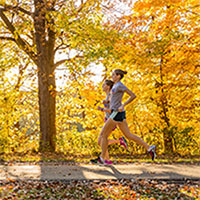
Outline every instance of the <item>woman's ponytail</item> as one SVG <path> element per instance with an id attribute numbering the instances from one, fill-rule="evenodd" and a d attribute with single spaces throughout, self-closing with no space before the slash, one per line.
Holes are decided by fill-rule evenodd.
<path id="1" fill-rule="evenodd" d="M 121 76 L 120 80 L 121 79 L 123 78 L 126 73 L 127 75 L 127 71 L 124 71 L 120 69 L 117 69 L 113 71 L 117 74 L 115 75 L 120 75 Z"/>

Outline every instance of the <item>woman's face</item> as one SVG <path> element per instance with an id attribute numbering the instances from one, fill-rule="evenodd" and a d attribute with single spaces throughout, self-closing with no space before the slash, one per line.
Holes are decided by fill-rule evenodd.
<path id="1" fill-rule="evenodd" d="M 107 85 L 105 81 L 102 86 L 104 92 L 110 89 L 110 86 Z"/>
<path id="2" fill-rule="evenodd" d="M 112 77 L 113 82 L 118 82 L 120 79 L 120 75 L 117 75 L 113 70 Z"/>

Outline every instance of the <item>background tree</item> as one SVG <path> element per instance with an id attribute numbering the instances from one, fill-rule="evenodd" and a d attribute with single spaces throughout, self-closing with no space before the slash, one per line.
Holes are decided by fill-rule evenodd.
<path id="1" fill-rule="evenodd" d="M 177 146 L 186 145 L 185 141 L 187 140 L 187 146 L 192 144 L 198 147 L 198 141 L 199 131 L 197 127 L 199 125 L 195 113 L 199 112 L 199 99 L 197 95 L 199 91 L 199 41 L 198 37 L 199 27 L 197 22 L 199 22 L 199 12 L 200 6 L 198 1 L 158 1 L 137 1 L 133 7 L 132 13 L 121 17 L 118 21 L 116 20 L 112 27 L 124 33 L 124 35 L 115 45 L 116 54 L 115 58 L 119 60 L 122 64 L 124 69 L 129 70 L 135 83 L 135 90 L 138 95 L 138 101 L 139 105 L 137 109 L 140 113 L 141 119 L 140 123 L 145 125 L 153 136 L 155 132 L 163 135 L 155 140 L 159 138 L 164 142 L 159 145 L 166 153 L 170 153 L 174 152 Z M 190 138 L 192 134 L 196 135 L 194 140 Z M 195 128 L 195 131 L 191 128 Z"/>
<path id="2" fill-rule="evenodd" d="M 100 8 L 99 2 L 94 0 L 78 1 L 45 0 L 23 1 L 13 0 L 15 1 L 6 1 L 0 0 L 0 11 L 1 25 L 0 38 L 4 43 L 8 43 L 11 45 L 15 45 L 27 55 L 31 59 L 31 63 L 37 67 L 36 71 L 38 79 L 39 114 L 40 118 L 40 151 L 46 151 L 47 149 L 54 152 L 56 144 L 56 105 L 56 90 L 55 71 L 58 66 L 65 63 L 70 65 L 75 63 L 80 68 L 87 65 L 91 62 L 95 60 L 95 56 L 100 56 L 102 51 L 104 50 L 101 46 L 105 40 L 102 36 L 105 36 L 105 31 L 101 27 L 100 22 L 102 14 L 99 12 Z M 59 61 L 56 55 L 61 54 Z"/>
<path id="3" fill-rule="evenodd" d="M 24 83 L 32 79 L 32 73 L 26 72 L 30 62 L 15 46 L 11 46 L 1 42 L 0 63 L 0 105 L 1 109 L 0 116 L 0 141 L 1 145 L 0 149 L 0 153 L 24 152 L 24 153 L 38 146 L 35 144 L 38 132 L 39 132 L 37 122 L 38 116 L 38 112 L 37 99 L 34 91 L 29 92 L 24 90 L 23 87 Z"/>
<path id="4" fill-rule="evenodd" d="M 156 144 L 160 153 L 171 153 L 175 152 L 183 154 L 199 154 L 200 135 L 199 128 L 199 39 L 199 6 L 198 1 L 137 1 L 118 1 L 106 2 L 88 1 L 20 1 L 0 1 L 0 34 L 1 42 L 0 61 L 1 71 L 0 102 L 3 112 L 0 113 L 0 140 L 2 144 L 1 152 L 20 151 L 37 150 L 40 139 L 40 150 L 56 150 L 66 153 L 93 154 L 98 152 L 97 137 L 104 122 L 103 118 L 104 114 L 96 110 L 97 106 L 101 104 L 102 96 L 101 81 L 97 85 L 90 79 L 93 75 L 92 69 L 95 64 L 104 68 L 102 79 L 109 78 L 113 69 L 122 68 L 129 72 L 122 81 L 137 94 L 137 98 L 126 109 L 131 132 L 140 135 L 146 142 Z M 144 149 L 132 143 L 129 147 L 130 152 L 144 153 Z M 122 153 L 118 145 L 113 145 L 109 152 Z M 112 136 L 116 138 L 121 137 L 121 132 L 117 129 Z M 40 134 L 38 129 L 39 114 L 40 110 Z M 56 87 L 55 81 L 59 81 L 59 87 Z M 36 98 L 39 92 L 39 104 Z M 60 78 L 65 78 L 60 85 Z M 12 70 L 17 71 L 14 76 Z"/>

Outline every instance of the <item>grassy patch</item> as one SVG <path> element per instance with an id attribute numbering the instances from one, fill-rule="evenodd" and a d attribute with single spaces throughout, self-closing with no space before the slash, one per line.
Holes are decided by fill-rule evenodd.
<path id="1" fill-rule="evenodd" d="M 48 153 L 40 153 L 14 154 L 4 154 L 0 155 L 0 161 L 3 162 L 28 162 L 32 163 L 37 162 L 61 162 L 59 163 L 65 162 L 72 163 L 70 164 L 77 163 L 89 163 L 91 159 L 97 156 L 93 155 L 76 155 L 72 154 L 54 153 L 46 152 Z M 158 155 L 155 162 L 158 163 L 180 163 L 199 164 L 200 162 L 200 156 L 194 156 L 166 155 Z M 152 162 L 150 158 L 147 154 L 139 155 L 135 155 L 121 154 L 119 155 L 111 155 L 111 160 L 112 160 L 114 164 L 120 163 L 121 164 L 140 162 Z"/>

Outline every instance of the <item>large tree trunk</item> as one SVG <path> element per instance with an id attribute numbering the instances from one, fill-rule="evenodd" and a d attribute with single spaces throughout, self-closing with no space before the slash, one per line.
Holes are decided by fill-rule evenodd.
<path id="1" fill-rule="evenodd" d="M 49 77 L 48 68 L 51 66 L 47 63 L 45 63 L 45 64 L 42 62 L 38 64 L 38 67 L 41 68 L 41 65 L 44 69 L 43 73 L 39 71 L 38 73 L 39 91 L 38 96 L 39 94 L 39 104 L 40 124 L 40 151 L 55 151 L 56 133 L 55 119 L 56 115 L 55 104 L 55 93 L 53 88 L 55 88 L 55 76 L 51 77 Z"/>
<path id="2" fill-rule="evenodd" d="M 55 97 L 56 99 L 55 91 L 56 83 L 55 85 L 54 62 L 54 53 L 55 34 L 51 29 L 46 19 L 46 10 L 44 2 L 41 0 L 35 0 L 35 14 L 34 19 L 35 35 L 37 51 L 37 64 L 38 70 L 39 102 L 40 126 L 40 151 L 44 152 L 45 151 L 55 151 L 56 143 L 56 127 L 55 122 L 56 114 Z"/>
<path id="3" fill-rule="evenodd" d="M 170 129 L 171 125 L 170 127 L 170 122 L 168 121 L 170 121 L 167 115 L 168 106 L 167 104 L 167 100 L 165 96 L 161 101 L 162 108 L 161 117 L 164 121 L 166 125 L 166 126 L 163 130 L 164 146 L 164 153 L 167 154 L 172 154 L 173 152 L 173 142 L 172 129 Z"/>
<path id="4" fill-rule="evenodd" d="M 160 77 L 161 83 L 160 81 L 159 87 L 161 87 L 161 92 L 162 96 L 161 96 L 159 105 L 161 106 L 162 111 L 160 113 L 160 117 L 163 121 L 164 119 L 165 127 L 163 130 L 164 146 L 164 153 L 169 154 L 173 153 L 173 138 L 170 129 L 170 120 L 168 116 L 168 103 L 167 99 L 166 94 L 163 88 L 164 83 L 163 80 L 163 71 L 162 67 L 163 63 L 163 57 L 161 57 L 160 70 Z"/>
<path id="5" fill-rule="evenodd" d="M 174 153 L 173 148 L 173 138 L 171 130 L 168 128 L 164 128 L 163 132 L 164 138 L 164 153 L 166 154 L 170 154 Z"/>

